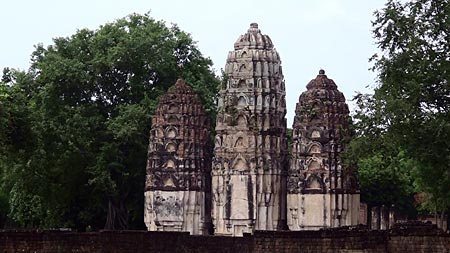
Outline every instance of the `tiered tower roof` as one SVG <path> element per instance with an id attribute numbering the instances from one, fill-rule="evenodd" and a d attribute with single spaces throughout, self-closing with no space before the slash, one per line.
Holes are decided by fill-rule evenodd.
<path id="1" fill-rule="evenodd" d="M 269 36 L 267 35 L 263 35 L 258 27 L 258 23 L 251 23 L 247 33 L 240 35 L 234 45 L 235 50 L 244 49 L 244 48 L 253 49 L 266 49 L 268 50 L 273 49 L 273 45 L 271 40 Z"/>
<path id="2" fill-rule="evenodd" d="M 299 101 L 296 106 L 296 116 L 294 120 L 293 128 L 300 128 L 306 125 L 320 125 L 326 128 L 333 127 L 329 124 L 344 124 L 346 128 L 349 125 L 346 122 L 349 114 L 349 110 L 344 97 L 343 93 L 338 90 L 337 86 L 333 80 L 328 78 L 324 70 L 321 69 L 317 77 L 309 82 L 306 87 L 308 89 L 300 95 Z"/>

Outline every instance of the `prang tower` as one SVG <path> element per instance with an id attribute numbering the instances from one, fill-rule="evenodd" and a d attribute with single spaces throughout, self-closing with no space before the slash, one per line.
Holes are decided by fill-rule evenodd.
<path id="1" fill-rule="evenodd" d="M 350 137 L 349 128 L 349 110 L 344 96 L 338 89 L 333 80 L 327 78 L 324 70 L 320 70 L 319 75 L 308 83 L 306 91 L 302 93 L 296 106 L 296 114 L 293 125 L 293 135 L 292 154 L 288 171 L 287 196 L 287 222 L 290 230 L 310 230 L 331 227 L 338 227 L 358 224 L 358 216 L 360 200 L 356 169 L 342 164 L 340 153 L 345 149 L 344 139 Z"/>
<path id="2" fill-rule="evenodd" d="M 280 230 L 286 227 L 286 179 L 287 157 L 285 87 L 279 54 L 275 49 L 269 36 L 262 34 L 256 23 L 252 23 L 246 33 L 238 38 L 234 45 L 234 51 L 229 52 L 225 70 L 227 80 L 220 91 L 218 106 L 214 154 L 212 170 L 212 179 L 213 207 L 212 218 L 216 234 L 238 236 L 245 232 L 252 232 L 256 230 Z"/>
<path id="3" fill-rule="evenodd" d="M 152 119 L 149 142 L 145 191 L 144 221 L 149 231 L 186 231 L 196 235 L 208 234 L 210 228 L 211 196 L 211 179 L 210 175 L 211 169 L 210 121 L 199 98 L 183 80 L 179 79 L 169 92 L 160 97 L 159 104 Z"/>

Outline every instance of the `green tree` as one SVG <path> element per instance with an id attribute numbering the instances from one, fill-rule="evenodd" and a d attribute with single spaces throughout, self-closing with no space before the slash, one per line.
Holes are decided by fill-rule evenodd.
<path id="1" fill-rule="evenodd" d="M 372 57 L 374 64 L 374 69 L 378 74 L 378 84 L 373 95 L 361 100 L 369 101 L 370 103 L 360 105 L 357 113 L 360 117 L 359 132 L 361 136 L 369 136 L 367 146 L 378 142 L 374 139 L 378 138 L 385 142 L 384 150 L 394 151 L 390 155 L 396 159 L 396 163 L 405 158 L 411 161 L 402 165 L 410 168 L 410 172 L 417 190 L 426 193 L 432 206 L 443 215 L 450 207 L 450 88 L 449 84 L 450 76 L 450 2 L 446 0 L 412 0 L 408 2 L 389 0 L 383 9 L 376 12 L 373 24 L 374 37 L 381 53 Z M 390 161 L 384 152 L 382 159 Z M 396 148 L 386 147 L 387 144 Z"/>
<path id="2" fill-rule="evenodd" d="M 211 68 L 212 62 L 201 54 L 192 38 L 176 26 L 168 27 L 161 21 L 156 21 L 148 15 L 133 14 L 103 26 L 96 30 L 83 29 L 68 38 L 56 38 L 53 45 L 46 47 L 38 45 L 32 56 L 32 64 L 28 75 L 32 77 L 27 84 L 31 91 L 27 101 L 28 118 L 33 142 L 26 158 L 17 163 L 22 169 L 24 175 L 13 173 L 16 177 L 31 176 L 29 181 L 14 184 L 10 188 L 9 204 L 11 217 L 24 226 L 51 227 L 71 227 L 83 230 L 88 227 L 95 229 L 104 227 L 110 229 L 143 228 L 143 193 L 149 130 L 152 114 L 157 104 L 157 99 L 180 77 L 185 79 L 201 97 L 211 117 L 215 116 L 215 97 L 219 83 Z"/>
<path id="3" fill-rule="evenodd" d="M 385 205 L 386 207 L 395 206 L 396 210 L 410 217 L 415 216 L 416 212 L 414 205 L 414 195 L 416 191 L 413 178 L 413 171 L 417 169 L 417 162 L 408 156 L 388 130 L 387 132 L 388 127 L 383 114 L 379 107 L 379 101 L 375 100 L 372 95 L 364 94 L 359 94 L 354 99 L 357 105 L 352 126 L 354 127 L 354 137 L 350 142 L 344 155 L 344 162 L 350 164 L 358 164 L 359 177 L 361 194 L 361 200 L 369 205 L 369 207 Z"/>
<path id="4" fill-rule="evenodd" d="M 16 207 L 10 204 L 10 199 L 16 195 L 14 190 L 25 182 L 37 177 L 34 173 L 25 174 L 27 164 L 23 161 L 27 161 L 34 145 L 31 128 L 29 106 L 30 89 L 29 84 L 32 78 L 29 74 L 12 69 L 4 68 L 3 75 L 0 85 L 0 226 L 2 227 L 8 221 L 7 214 Z M 34 191 L 29 191 L 26 194 L 27 189 L 23 189 L 23 193 L 28 195 L 32 199 L 34 195 Z M 25 203 L 17 202 L 17 204 L 25 207 Z M 28 224 L 33 222 L 29 219 Z"/>

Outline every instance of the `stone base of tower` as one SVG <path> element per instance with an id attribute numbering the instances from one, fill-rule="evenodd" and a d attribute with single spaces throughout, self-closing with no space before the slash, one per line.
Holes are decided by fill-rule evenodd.
<path id="1" fill-rule="evenodd" d="M 288 226 L 290 231 L 309 230 L 317 230 L 325 228 L 329 228 L 347 226 L 354 226 L 359 224 L 358 218 L 359 214 L 360 196 L 359 194 L 287 194 L 287 220 Z"/>
<path id="2" fill-rule="evenodd" d="M 218 229 L 215 230 L 214 235 L 223 236 L 243 236 L 244 233 L 253 233 L 253 228 L 252 223 L 255 221 L 243 220 L 228 220 L 224 221 L 216 222 Z"/>
<path id="3" fill-rule="evenodd" d="M 205 235 L 209 234 L 209 229 L 210 223 L 205 216 L 205 193 L 197 191 L 146 191 L 144 194 L 145 198 L 144 209 L 144 221 L 147 227 L 148 231 L 177 231 L 190 232 L 191 235 Z"/>
<path id="4" fill-rule="evenodd" d="M 212 183 L 213 187 L 212 220 L 214 227 L 214 234 L 226 236 L 243 236 L 243 233 L 252 233 L 257 230 L 272 231 L 286 230 L 286 221 L 285 217 L 286 204 L 285 197 L 286 187 L 284 182 L 286 178 L 279 174 L 258 175 L 250 173 L 245 169 L 239 165 L 246 166 L 247 162 L 235 162 L 233 168 L 242 168 L 231 175 L 222 175 L 217 173 L 218 170 L 214 166 Z M 257 182 L 259 182 L 257 189 Z"/>

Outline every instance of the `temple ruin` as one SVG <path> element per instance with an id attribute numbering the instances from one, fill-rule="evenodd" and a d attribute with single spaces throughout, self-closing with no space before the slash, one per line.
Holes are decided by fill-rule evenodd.
<path id="1" fill-rule="evenodd" d="M 358 225 L 359 197 L 356 169 L 347 167 L 342 164 L 340 154 L 343 150 L 345 138 L 351 137 L 349 131 L 349 110 L 344 96 L 332 79 L 327 78 L 324 70 L 320 70 L 319 75 L 308 83 L 306 91 L 302 93 L 296 106 L 293 128 L 293 140 L 291 152 L 291 158 L 288 172 L 287 195 L 288 225 L 290 230 L 306 230 L 354 225 Z"/>
<path id="2" fill-rule="evenodd" d="M 349 111 L 343 95 L 332 80 L 327 78 L 323 69 L 307 86 L 307 91 L 301 94 L 296 110 L 293 128 L 293 139 L 291 155 L 288 159 L 285 89 L 280 57 L 268 35 L 262 34 L 256 23 L 252 23 L 246 33 L 240 36 L 234 44 L 234 50 L 229 52 L 225 68 L 226 77 L 219 92 L 213 155 L 209 143 L 211 126 L 199 99 L 184 81 L 178 80 L 174 88 L 161 98 L 152 123 L 150 134 L 145 195 L 145 222 L 149 231 L 186 231 L 197 235 L 213 233 L 217 235 L 238 236 L 260 230 L 278 231 L 283 230 L 313 230 L 358 224 L 359 193 L 356 169 L 344 166 L 339 155 L 345 148 L 344 138 L 349 137 Z"/>
<path id="3" fill-rule="evenodd" d="M 145 195 L 144 221 L 149 231 L 187 231 L 197 235 L 208 234 L 210 226 L 211 184 L 210 174 L 211 170 L 210 121 L 199 98 L 183 80 L 179 79 L 169 92 L 161 97 L 155 114 L 152 119 L 149 141 Z"/>

